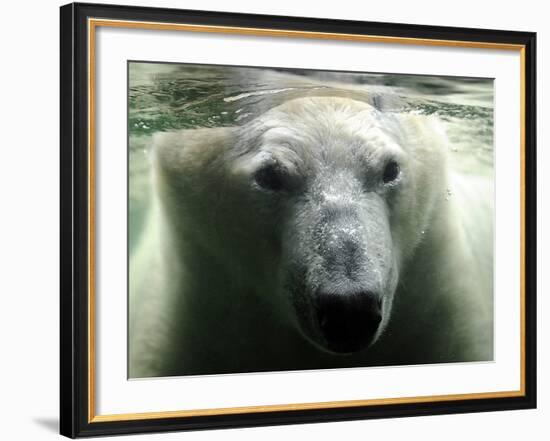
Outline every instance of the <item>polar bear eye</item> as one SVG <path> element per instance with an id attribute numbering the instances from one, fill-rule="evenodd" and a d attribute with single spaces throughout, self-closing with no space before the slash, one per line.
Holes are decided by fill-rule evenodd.
<path id="1" fill-rule="evenodd" d="M 267 164 L 260 169 L 255 173 L 254 178 L 257 184 L 261 187 L 268 190 L 275 191 L 279 191 L 283 189 L 283 181 L 281 169 L 274 164 Z"/>
<path id="2" fill-rule="evenodd" d="M 392 160 L 386 164 L 384 171 L 383 178 L 383 182 L 386 184 L 396 180 L 399 175 L 400 171 L 400 169 L 399 165 L 396 161 Z"/>

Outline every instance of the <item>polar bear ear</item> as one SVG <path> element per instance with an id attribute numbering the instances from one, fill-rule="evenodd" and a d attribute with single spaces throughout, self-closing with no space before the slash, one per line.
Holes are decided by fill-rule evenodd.
<path id="1" fill-rule="evenodd" d="M 393 117 L 397 125 L 395 128 L 394 133 L 398 136 L 400 145 L 410 152 L 415 152 L 419 153 L 423 151 L 428 152 L 435 153 L 446 148 L 447 144 L 447 138 L 442 124 L 438 117 L 430 115 L 421 115 L 410 113 L 396 113 Z"/>
<path id="2" fill-rule="evenodd" d="M 219 161 L 223 161 L 224 153 L 230 150 L 236 139 L 234 127 L 219 127 L 217 128 L 210 128 L 188 129 L 169 132 L 161 132 L 153 135 L 153 160 L 155 164 L 165 171 L 185 174 L 194 173 L 212 165 Z"/>

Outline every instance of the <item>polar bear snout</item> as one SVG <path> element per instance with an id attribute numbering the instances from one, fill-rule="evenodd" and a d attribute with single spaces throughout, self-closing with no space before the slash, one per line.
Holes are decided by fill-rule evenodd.
<path id="1" fill-rule="evenodd" d="M 302 335 L 319 348 L 330 353 L 348 354 L 363 350 L 374 344 L 388 323 L 398 277 L 390 224 L 390 213 L 385 199 L 375 191 L 364 191 L 363 183 L 352 175 L 336 171 L 329 176 L 321 173 L 308 190 L 307 195 L 296 203 L 295 214 L 285 230 L 292 232 L 284 239 L 285 261 L 294 262 L 287 269 L 287 277 L 291 282 L 286 284 L 286 289 L 292 301 Z"/>
<path id="2" fill-rule="evenodd" d="M 381 296 L 374 292 L 340 289 L 340 291 L 328 288 L 320 288 L 316 294 L 316 313 L 319 329 L 328 349 L 333 352 L 340 353 L 351 353 L 362 349 L 372 344 L 382 319 L 382 303 Z"/>

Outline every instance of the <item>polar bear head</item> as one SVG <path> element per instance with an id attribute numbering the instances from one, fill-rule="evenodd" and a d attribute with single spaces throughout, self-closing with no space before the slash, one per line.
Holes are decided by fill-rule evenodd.
<path id="1" fill-rule="evenodd" d="M 335 353 L 352 353 L 371 346 L 384 330 L 388 322 L 400 276 L 429 228 L 445 187 L 445 144 L 440 130 L 430 118 L 406 114 L 390 114 L 381 112 L 365 102 L 333 97 L 310 97 L 291 100 L 268 111 L 241 127 L 189 130 L 160 134 L 156 140 L 157 178 L 160 200 L 184 260 L 208 256 L 213 277 L 229 277 L 227 292 L 217 293 L 216 301 L 242 302 L 246 292 L 260 297 L 306 338 L 321 349 Z"/>

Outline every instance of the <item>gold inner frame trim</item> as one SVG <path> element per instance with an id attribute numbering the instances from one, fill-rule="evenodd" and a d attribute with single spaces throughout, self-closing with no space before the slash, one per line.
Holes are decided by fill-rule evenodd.
<path id="1" fill-rule="evenodd" d="M 89 18 L 88 23 L 88 210 L 88 384 L 88 423 L 140 420 L 219 415 L 340 408 L 397 404 L 404 404 L 513 397 L 525 396 L 525 214 L 525 124 L 525 109 L 526 103 L 525 84 L 526 54 L 525 45 L 498 43 L 367 35 L 331 33 L 257 28 L 129 21 Z M 377 43 L 470 48 L 519 51 L 520 57 L 520 212 L 521 229 L 520 236 L 520 390 L 442 395 L 384 398 L 322 402 L 298 403 L 221 408 L 100 415 L 96 415 L 95 357 L 96 353 L 95 336 L 95 205 L 95 111 L 96 107 L 95 80 L 96 55 L 95 48 L 96 28 L 100 26 L 137 29 L 231 34 L 255 36 L 320 39 Z"/>

